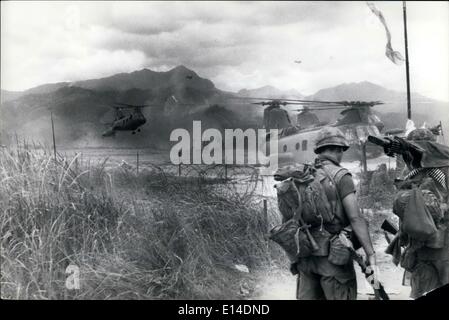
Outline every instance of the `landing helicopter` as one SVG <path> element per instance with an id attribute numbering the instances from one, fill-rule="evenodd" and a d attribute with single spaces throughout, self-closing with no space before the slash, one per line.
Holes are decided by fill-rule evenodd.
<path id="1" fill-rule="evenodd" d="M 131 131 L 133 135 L 141 131 L 140 127 L 146 123 L 146 119 L 142 112 L 142 108 L 149 107 L 155 107 L 158 105 L 135 105 L 120 103 L 116 103 L 115 102 L 116 106 L 112 106 L 115 112 L 115 117 L 112 123 L 104 123 L 110 126 L 106 131 L 103 132 L 102 136 L 105 137 L 115 136 L 117 131 Z M 127 109 L 133 109 L 133 111 L 126 115 L 123 111 Z"/>
<path id="2" fill-rule="evenodd" d="M 264 129 L 279 129 L 277 157 L 282 164 L 311 162 L 316 156 L 313 151 L 313 144 L 319 130 L 325 125 L 337 127 L 344 133 L 350 145 L 349 149 L 344 155 L 344 161 L 360 161 L 366 154 L 366 158 L 375 158 L 382 154 L 381 150 L 370 143 L 366 143 L 368 135 L 379 135 L 384 126 L 383 122 L 371 111 L 371 107 L 384 104 L 380 101 L 324 101 L 289 99 L 270 99 L 246 97 L 242 99 L 264 100 L 252 104 L 267 106 L 264 110 Z M 313 111 L 325 111 L 328 110 L 342 110 L 338 119 L 332 123 L 322 122 Z M 288 111 L 298 112 L 296 124 L 292 123 L 287 110 L 280 108 L 289 105 L 298 105 L 302 108 Z M 268 154 L 272 155 L 277 152 L 266 149 Z M 267 134 L 266 141 L 271 138 Z"/>

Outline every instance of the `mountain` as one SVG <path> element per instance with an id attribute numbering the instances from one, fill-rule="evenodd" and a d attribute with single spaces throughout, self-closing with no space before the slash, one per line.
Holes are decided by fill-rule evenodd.
<path id="1" fill-rule="evenodd" d="M 193 71 L 182 65 L 166 72 L 158 72 L 146 69 L 128 73 L 121 73 L 109 77 L 73 82 L 62 82 L 42 85 L 22 92 L 1 91 L 2 100 L 0 107 L 0 133 L 2 137 L 18 134 L 48 141 L 51 137 L 50 112 L 52 111 L 55 122 L 57 144 L 67 146 L 151 146 L 158 143 L 166 146 L 172 129 L 180 127 L 190 129 L 192 120 L 200 120 L 204 122 L 205 127 L 234 128 L 261 127 L 263 112 L 262 107 L 249 104 L 247 100 L 228 100 L 229 97 L 248 97 L 305 99 L 312 100 L 380 100 L 386 103 L 373 108 L 388 128 L 404 127 L 406 119 L 406 102 L 405 93 L 389 90 L 372 82 L 348 83 L 320 90 L 314 94 L 306 97 L 296 90 L 283 90 L 270 86 L 253 89 L 243 89 L 236 93 L 225 92 L 216 88 L 212 81 L 200 77 Z M 157 107 L 142 109 L 148 121 L 140 134 L 132 135 L 127 132 L 119 133 L 115 139 L 102 139 L 101 134 L 106 128 L 103 120 L 114 115 L 110 106 L 117 102 L 132 104 L 151 104 Z M 449 103 L 433 100 L 417 94 L 412 94 L 413 118 L 419 126 L 425 121 L 430 125 L 436 125 L 441 119 L 446 136 L 449 136 L 449 118 L 447 114 Z M 339 115 L 339 110 L 316 112 L 322 121 L 334 121 Z"/>
<path id="2" fill-rule="evenodd" d="M 163 122 L 160 115 L 164 114 L 166 105 L 175 100 L 180 102 L 168 117 L 179 117 L 198 106 L 203 106 L 204 113 L 207 106 L 221 100 L 230 94 L 216 89 L 212 81 L 200 77 L 193 71 L 182 65 L 166 72 L 157 72 L 145 69 L 129 73 L 123 73 L 104 78 L 73 82 L 63 82 L 51 84 L 45 84 L 16 94 L 14 98 L 8 92 L 5 96 L 11 98 L 3 100 L 1 105 L 2 123 L 2 130 L 12 135 L 14 132 L 31 137 L 47 139 L 51 136 L 49 124 L 50 109 L 52 110 L 58 134 L 57 141 L 60 145 L 85 144 L 96 145 L 121 144 L 126 145 L 141 144 L 151 144 L 156 140 L 161 140 L 160 134 L 167 135 L 170 128 L 167 123 Z M 105 130 L 105 126 L 100 122 L 107 116 L 114 117 L 110 107 L 117 102 L 132 104 L 151 104 L 157 106 L 143 109 L 148 121 L 141 134 L 132 136 L 125 133 L 121 134 L 117 139 L 107 141 L 101 138 L 101 133 Z"/>
<path id="3" fill-rule="evenodd" d="M 302 99 L 303 95 L 295 89 L 285 90 L 281 90 L 275 87 L 271 86 L 263 86 L 263 87 L 252 89 L 243 89 L 238 91 L 237 95 L 241 97 L 248 97 L 265 98 L 294 99 Z"/>
<path id="4" fill-rule="evenodd" d="M 307 96 L 306 99 L 315 100 L 349 100 L 372 101 L 380 100 L 388 104 L 389 103 L 396 104 L 402 102 L 406 102 L 406 92 L 400 92 L 387 89 L 381 86 L 367 81 L 356 83 L 345 83 L 334 87 L 322 89 L 310 96 Z M 411 92 L 411 98 L 412 102 L 432 102 L 435 101 L 416 93 Z"/>
<path id="5" fill-rule="evenodd" d="M 62 88 L 70 86 L 72 84 L 69 82 L 59 82 L 57 83 L 53 83 L 40 85 L 29 89 L 22 92 L 22 95 L 33 94 L 39 94 L 50 93 Z"/>
<path id="6" fill-rule="evenodd" d="M 386 103 L 372 108 L 379 116 L 385 124 L 387 129 L 396 128 L 403 128 L 407 119 L 407 98 L 405 92 L 400 92 L 387 89 L 382 86 L 366 81 L 355 83 L 346 83 L 332 87 L 319 90 L 315 94 L 305 97 L 309 100 L 326 100 L 335 101 L 348 100 L 375 101 L 379 100 Z M 424 122 L 433 127 L 441 121 L 446 135 L 449 135 L 449 119 L 448 115 L 449 109 L 449 103 L 432 99 L 419 94 L 411 92 L 412 118 L 417 126 L 421 126 Z M 339 113 L 334 111 L 326 112 L 326 117 L 335 118 Z"/>
<path id="7" fill-rule="evenodd" d="M 16 99 L 23 95 L 23 93 L 19 91 L 13 91 L 3 90 L 3 88 L 0 92 L 0 99 L 1 103 L 12 100 Z"/>
<path id="8" fill-rule="evenodd" d="M 175 88 L 189 87 L 197 90 L 208 91 L 215 90 L 215 87 L 211 80 L 201 78 L 193 71 L 183 66 L 178 66 L 166 72 L 158 72 L 147 69 L 145 69 L 129 73 L 123 73 L 114 75 L 106 78 L 96 79 L 75 82 L 71 85 L 87 89 L 104 91 L 115 90 L 123 91 L 133 89 L 139 89 L 143 90 L 148 89 Z"/>

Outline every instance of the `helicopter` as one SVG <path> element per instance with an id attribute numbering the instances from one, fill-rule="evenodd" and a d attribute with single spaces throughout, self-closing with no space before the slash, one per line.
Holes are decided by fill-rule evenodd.
<path id="1" fill-rule="evenodd" d="M 117 105 L 112 107 L 115 111 L 115 117 L 112 123 L 104 123 L 110 126 L 108 129 L 102 133 L 102 136 L 105 137 L 115 136 L 117 131 L 131 131 L 133 135 L 141 131 L 140 127 L 146 123 L 146 119 L 142 112 L 142 108 L 149 107 L 154 107 L 157 105 L 134 105 L 122 103 L 114 103 Z M 133 109 L 133 111 L 126 115 L 123 111 L 127 109 Z"/>
<path id="2" fill-rule="evenodd" d="M 265 106 L 263 125 L 265 129 L 278 129 L 278 150 L 273 152 L 262 146 L 262 150 L 267 150 L 266 155 L 277 155 L 280 164 L 301 163 L 311 162 L 316 156 L 313 150 L 313 144 L 320 129 L 326 126 L 338 127 L 349 141 L 350 147 L 344 155 L 343 161 L 360 161 L 366 154 L 366 158 L 375 158 L 381 155 L 382 151 L 374 145 L 366 142 L 368 135 L 379 135 L 384 126 L 383 122 L 371 111 L 371 107 L 384 104 L 380 101 L 329 101 L 286 99 L 271 99 L 246 97 L 241 99 L 262 100 L 250 104 Z M 341 110 L 340 116 L 336 121 L 329 123 L 321 121 L 314 111 L 326 111 L 328 110 Z M 296 124 L 291 121 L 289 113 L 284 107 L 289 105 L 299 105 L 300 109 L 288 110 L 292 112 L 298 112 Z M 271 135 L 267 133 L 265 144 L 269 141 Z"/>

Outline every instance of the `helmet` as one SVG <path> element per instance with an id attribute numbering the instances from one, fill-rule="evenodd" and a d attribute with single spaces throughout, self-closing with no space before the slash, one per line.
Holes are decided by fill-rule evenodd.
<path id="1" fill-rule="evenodd" d="M 422 128 L 418 128 L 420 129 L 416 129 L 410 132 L 407 137 L 407 140 L 418 141 L 436 141 L 436 138 L 434 134 L 428 129 Z"/>
<path id="2" fill-rule="evenodd" d="M 325 146 L 338 146 L 343 147 L 344 152 L 349 148 L 349 144 L 344 135 L 338 128 L 334 127 L 326 127 L 321 129 L 318 134 L 315 143 L 314 152 L 318 154 L 317 150 Z"/>

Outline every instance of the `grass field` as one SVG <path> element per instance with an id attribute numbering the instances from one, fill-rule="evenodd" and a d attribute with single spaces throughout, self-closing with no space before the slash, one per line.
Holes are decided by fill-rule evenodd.
<path id="1" fill-rule="evenodd" d="M 241 281 L 250 281 L 255 272 L 277 264 L 285 266 L 285 257 L 275 245 L 268 244 L 265 235 L 267 226 L 260 199 L 251 190 L 243 192 L 201 177 L 178 177 L 155 168 L 142 170 L 139 174 L 119 167 L 107 168 L 107 162 L 92 163 L 78 157 L 67 159 L 60 157 L 56 162 L 49 151 L 41 150 L 37 151 L 27 146 L 0 150 L 0 189 L 1 299 L 241 299 Z M 80 289 L 72 290 L 66 289 L 67 268 L 70 264 L 79 267 Z M 249 268 L 249 273 L 238 271 L 235 264 L 243 264 Z"/>

